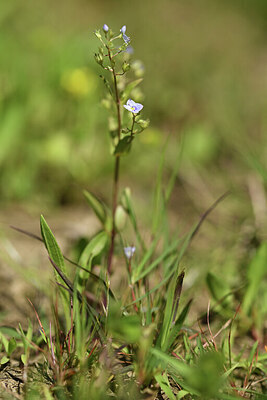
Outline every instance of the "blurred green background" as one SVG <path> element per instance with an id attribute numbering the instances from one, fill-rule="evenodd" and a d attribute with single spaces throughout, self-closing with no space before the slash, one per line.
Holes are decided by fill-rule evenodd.
<path id="1" fill-rule="evenodd" d="M 92 32 L 106 23 L 116 31 L 125 23 L 135 51 L 134 58 L 142 60 L 146 72 L 142 88 L 144 94 L 144 116 L 151 119 L 151 127 L 141 135 L 129 158 L 122 162 L 122 182 L 132 187 L 137 194 L 137 202 L 142 211 L 150 204 L 158 159 L 165 141 L 169 137 L 165 174 L 169 175 L 183 145 L 182 163 L 172 202 L 172 208 L 185 220 L 187 211 L 195 210 L 197 215 L 226 190 L 231 189 L 233 193 L 228 203 L 230 213 L 239 223 L 249 217 L 254 225 L 261 224 L 265 205 L 264 190 L 267 180 L 266 156 L 267 98 L 267 3 L 263 0 L 165 0 L 127 2 L 118 0 L 109 1 L 79 0 L 53 2 L 49 0 L 28 1 L 10 0 L 0 2 L 0 191 L 2 204 L 22 204 L 43 206 L 82 203 L 82 188 L 89 189 L 109 200 L 112 159 L 109 153 L 107 115 L 100 103 L 104 88 L 98 76 L 101 72 L 93 57 L 98 44 Z"/>

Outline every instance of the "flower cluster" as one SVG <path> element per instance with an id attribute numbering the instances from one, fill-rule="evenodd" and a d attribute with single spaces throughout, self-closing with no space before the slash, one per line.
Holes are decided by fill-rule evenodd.
<path id="1" fill-rule="evenodd" d="M 126 34 L 126 25 L 124 25 L 120 30 L 123 39 L 126 44 L 129 44 L 130 40 L 130 39 Z M 107 24 L 104 24 L 102 29 L 103 29 L 104 32 L 107 33 L 109 32 L 109 28 Z"/>
<path id="2" fill-rule="evenodd" d="M 140 113 L 144 107 L 143 104 L 134 101 L 131 97 L 132 96 L 137 100 L 142 98 L 142 94 L 140 90 L 137 86 L 141 81 L 144 71 L 143 64 L 137 60 L 132 62 L 131 57 L 133 50 L 130 45 L 131 39 L 126 33 L 126 25 L 122 26 L 118 33 L 114 33 L 108 25 L 104 24 L 101 30 L 96 30 L 95 34 L 101 43 L 98 51 L 95 55 L 96 62 L 106 71 L 111 72 L 111 79 L 105 74 L 100 76 L 107 89 L 107 95 L 102 101 L 103 106 L 113 114 L 109 119 L 109 128 L 113 149 L 112 151 L 114 155 L 119 156 L 126 154 L 130 151 L 134 137 L 148 127 L 150 120 L 144 120 L 140 118 Z M 121 107 L 123 106 L 130 114 L 131 118 L 122 118 Z M 131 84 L 127 75 L 129 71 L 135 79 Z M 127 121 L 131 121 L 129 127 L 124 123 Z M 114 107 L 114 100 L 117 107 Z"/>

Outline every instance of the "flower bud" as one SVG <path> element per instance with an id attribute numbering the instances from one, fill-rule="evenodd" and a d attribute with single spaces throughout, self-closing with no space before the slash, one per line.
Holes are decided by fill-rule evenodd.
<path id="1" fill-rule="evenodd" d="M 122 66 L 122 69 L 124 73 L 130 70 L 131 66 L 130 68 L 130 64 L 125 61 Z"/>
<path id="2" fill-rule="evenodd" d="M 141 119 L 138 121 L 138 123 L 142 129 L 146 129 L 149 125 L 150 124 L 150 120 L 149 119 L 145 120 Z"/>
<path id="3" fill-rule="evenodd" d="M 103 65 L 103 56 L 101 54 L 95 53 L 95 59 L 98 64 Z"/>
<path id="4" fill-rule="evenodd" d="M 102 40 L 102 37 L 99 30 L 96 30 L 94 33 L 98 39 Z"/>
<path id="5" fill-rule="evenodd" d="M 122 231 L 125 226 L 126 222 L 126 219 L 127 215 L 124 209 L 121 205 L 118 205 L 116 209 L 115 216 L 115 225 L 118 231 Z"/>
<path id="6" fill-rule="evenodd" d="M 106 34 L 109 30 L 109 27 L 105 24 L 103 26 L 103 30 Z"/>

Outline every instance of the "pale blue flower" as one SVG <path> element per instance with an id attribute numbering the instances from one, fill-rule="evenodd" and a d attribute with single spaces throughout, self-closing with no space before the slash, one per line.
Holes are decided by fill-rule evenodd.
<path id="1" fill-rule="evenodd" d="M 136 248 L 133 246 L 128 246 L 130 247 L 125 247 L 124 249 L 124 253 L 127 259 L 130 260 L 133 256 L 135 252 Z"/>
<path id="2" fill-rule="evenodd" d="M 109 31 L 109 27 L 105 24 L 103 26 L 103 31 L 107 33 Z"/>
<path id="3" fill-rule="evenodd" d="M 130 42 L 130 38 L 125 34 L 126 30 L 126 25 L 124 25 L 120 30 L 120 31 L 122 34 L 123 39 L 126 44 L 128 44 Z"/>
<path id="4" fill-rule="evenodd" d="M 135 103 L 133 100 L 129 99 L 124 107 L 125 108 L 129 111 L 135 114 L 139 113 L 143 108 L 143 105 L 139 103 Z"/>

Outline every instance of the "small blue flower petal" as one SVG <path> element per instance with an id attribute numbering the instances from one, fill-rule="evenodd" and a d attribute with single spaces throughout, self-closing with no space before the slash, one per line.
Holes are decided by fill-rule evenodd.
<path id="1" fill-rule="evenodd" d="M 124 104 L 124 108 L 131 112 L 135 114 L 139 113 L 143 108 L 143 105 L 139 103 L 135 103 L 133 100 L 129 99 L 126 104 L 125 106 Z"/>
<path id="2" fill-rule="evenodd" d="M 130 38 L 127 36 L 125 32 L 126 32 L 126 25 L 124 25 L 120 30 L 120 31 L 122 34 L 123 39 L 126 44 L 128 44 L 130 42 Z"/>
<path id="3" fill-rule="evenodd" d="M 103 26 L 103 31 L 107 33 L 109 31 L 109 27 L 105 24 Z"/>
<path id="4" fill-rule="evenodd" d="M 126 44 L 128 44 L 130 42 L 130 38 L 125 34 L 123 34 L 123 39 Z"/>
<path id="5" fill-rule="evenodd" d="M 124 249 L 124 253 L 127 259 L 130 260 L 133 256 L 135 252 L 136 248 L 133 246 L 128 246 L 130 247 L 125 247 Z"/>

